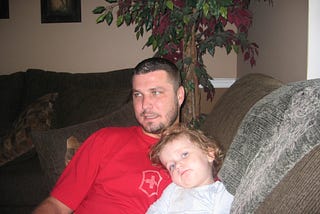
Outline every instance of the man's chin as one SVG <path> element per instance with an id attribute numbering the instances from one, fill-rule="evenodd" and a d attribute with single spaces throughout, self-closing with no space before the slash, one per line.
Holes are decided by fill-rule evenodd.
<path id="1" fill-rule="evenodd" d="M 156 124 L 143 124 L 142 126 L 145 131 L 145 132 L 153 134 L 160 134 L 162 131 L 164 127 L 162 124 L 154 125 Z"/>

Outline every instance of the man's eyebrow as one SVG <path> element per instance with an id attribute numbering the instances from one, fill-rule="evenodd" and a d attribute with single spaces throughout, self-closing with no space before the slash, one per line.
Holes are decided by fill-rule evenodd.
<path id="1" fill-rule="evenodd" d="M 154 87 L 149 89 L 150 90 L 160 90 L 158 89 L 164 90 L 166 88 L 159 86 L 158 87 Z"/>

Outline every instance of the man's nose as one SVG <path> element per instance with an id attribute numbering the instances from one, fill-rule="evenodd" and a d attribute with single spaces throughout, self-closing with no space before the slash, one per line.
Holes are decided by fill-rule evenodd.
<path id="1" fill-rule="evenodd" d="M 143 97 L 142 105 L 143 109 L 147 109 L 151 107 L 152 105 L 152 101 L 150 97 L 146 96 Z"/>

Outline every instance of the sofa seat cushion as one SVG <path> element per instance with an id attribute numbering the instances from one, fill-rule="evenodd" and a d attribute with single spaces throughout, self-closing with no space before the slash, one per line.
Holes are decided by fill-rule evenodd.
<path id="1" fill-rule="evenodd" d="M 263 98 L 254 105 L 242 121 L 237 134 L 229 149 L 224 163 L 219 174 L 229 191 L 235 195 L 235 199 L 232 206 L 232 213 L 253 213 L 258 206 L 281 180 L 295 165 L 300 160 L 320 143 L 320 79 L 293 83 L 282 87 Z"/>
<path id="2" fill-rule="evenodd" d="M 44 174 L 41 168 L 39 160 L 37 155 L 35 151 L 23 155 L 16 159 L 0 167 L 0 209 L 0 213 L 16 213 L 14 208 L 19 208 L 24 211 L 23 213 L 31 213 L 31 209 L 37 205 L 48 196 L 48 192 L 45 185 L 46 181 Z"/>

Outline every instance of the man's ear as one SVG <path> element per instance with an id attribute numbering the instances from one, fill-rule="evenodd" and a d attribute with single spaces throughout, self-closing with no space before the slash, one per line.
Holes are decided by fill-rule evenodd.
<path id="1" fill-rule="evenodd" d="M 180 86 L 177 91 L 177 96 L 180 107 L 181 106 L 185 98 L 185 91 L 183 86 Z"/>

